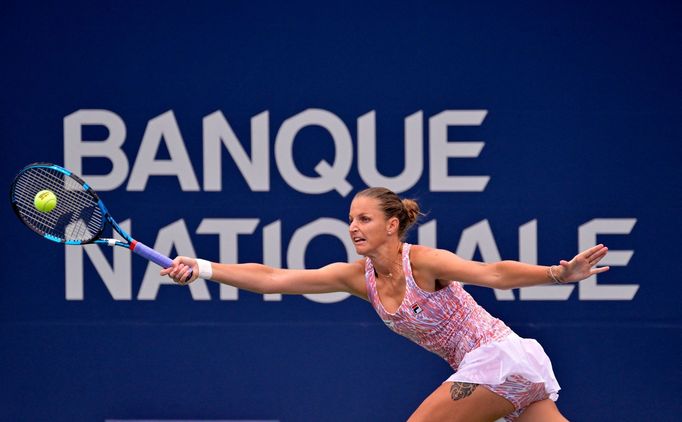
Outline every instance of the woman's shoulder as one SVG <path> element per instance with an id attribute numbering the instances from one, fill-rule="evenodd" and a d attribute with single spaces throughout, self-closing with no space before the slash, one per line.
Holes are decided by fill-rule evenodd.
<path id="1" fill-rule="evenodd" d="M 362 258 L 349 263 L 347 268 L 350 276 L 348 277 L 347 281 L 351 290 L 351 293 L 365 300 L 368 300 L 367 290 L 365 277 L 366 263 L 367 262 L 366 258 Z"/>
<path id="2" fill-rule="evenodd" d="M 349 263 L 349 264 L 353 269 L 354 271 L 364 273 L 366 269 L 367 262 L 367 258 L 362 258 L 358 259 Z"/>
<path id="3" fill-rule="evenodd" d="M 333 263 L 321 268 L 320 270 L 325 271 L 331 271 L 344 277 L 358 276 L 365 273 L 366 258 L 362 258 L 351 262 L 339 262 Z"/>
<path id="4" fill-rule="evenodd" d="M 434 270 L 439 270 L 445 265 L 451 265 L 455 262 L 461 262 L 461 260 L 453 253 L 447 250 L 421 245 L 411 245 L 409 254 L 410 262 L 413 268 L 428 268 Z"/>
<path id="5" fill-rule="evenodd" d="M 422 245 L 414 244 L 409 245 L 409 252 L 410 262 L 414 262 L 415 260 L 420 261 L 423 259 L 428 259 L 429 256 L 437 252 L 438 250 L 434 248 Z"/>

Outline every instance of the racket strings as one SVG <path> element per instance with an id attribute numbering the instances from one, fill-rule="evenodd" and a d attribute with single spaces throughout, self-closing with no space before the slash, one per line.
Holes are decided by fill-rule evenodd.
<path id="1" fill-rule="evenodd" d="M 87 218 L 83 211 L 89 208 L 84 208 L 82 203 L 66 202 L 73 200 L 73 193 L 79 189 L 83 191 L 79 184 L 67 177 L 62 179 L 53 175 L 48 174 L 50 183 L 44 178 L 39 182 L 32 179 L 32 183 L 24 184 L 18 189 L 26 203 L 22 210 L 25 218 L 34 224 L 37 229 L 54 236 L 67 240 L 86 240 L 97 232 L 90 231 L 88 223 L 91 219 Z M 46 188 L 53 191 L 58 197 L 58 208 L 48 213 L 40 212 L 33 207 L 29 199 L 39 191 Z M 64 192 L 71 193 L 68 197 Z"/>
<path id="2" fill-rule="evenodd" d="M 81 183 L 69 176 L 55 169 L 40 167 L 36 167 L 27 170 L 16 180 L 14 188 L 14 200 L 22 220 L 36 231 L 65 240 L 86 242 L 90 240 L 98 234 L 103 225 L 103 216 L 96 199 L 91 193 L 85 190 Z M 42 190 L 51 190 L 57 196 L 57 206 L 51 212 L 41 212 L 36 209 L 33 202 L 36 194 Z"/>

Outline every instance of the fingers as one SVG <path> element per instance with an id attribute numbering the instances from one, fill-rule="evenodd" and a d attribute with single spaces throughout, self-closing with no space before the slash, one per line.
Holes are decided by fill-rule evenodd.
<path id="1" fill-rule="evenodd" d="M 589 248 L 582 252 L 583 254 L 590 255 L 595 252 L 601 249 L 601 248 L 605 248 L 603 244 L 599 244 Z"/>
<path id="2" fill-rule="evenodd" d="M 603 252 L 603 253 L 592 257 L 588 262 L 589 262 L 590 266 L 594 266 L 598 264 L 606 255 L 606 251 Z"/>
<path id="3" fill-rule="evenodd" d="M 609 270 L 608 266 L 593 268 L 608 254 L 608 248 L 602 244 L 599 244 L 585 250 L 574 257 L 571 261 L 561 260 L 560 264 L 563 270 L 564 279 L 570 281 L 579 281 L 591 276 L 605 272 Z"/>
<path id="4" fill-rule="evenodd" d="M 591 275 L 593 275 L 605 272 L 609 270 L 611 268 L 608 266 L 604 266 L 606 267 L 601 267 L 593 269 L 590 272 Z"/>
<path id="5" fill-rule="evenodd" d="M 608 252 L 608 248 L 601 244 L 589 249 L 588 250 L 589 254 L 586 255 L 585 258 L 591 267 L 594 266 L 602 260 L 606 256 Z"/>
<path id="6" fill-rule="evenodd" d="M 180 264 L 178 273 L 173 277 L 175 282 L 182 285 L 188 284 L 192 281 L 190 270 L 191 272 L 191 267 L 184 264 Z"/>
<path id="7" fill-rule="evenodd" d="M 595 257 L 601 256 L 603 257 L 608 252 L 608 248 L 602 244 L 598 244 L 584 251 L 579 255 L 584 257 L 590 261 L 594 261 Z"/>
<path id="8" fill-rule="evenodd" d="M 176 283 L 184 285 L 184 284 L 188 284 L 196 279 L 198 273 L 194 268 L 196 261 L 191 258 L 179 256 L 172 261 L 171 266 L 160 271 L 160 276 L 167 276 L 173 279 Z M 191 270 L 191 276 L 189 275 Z"/>
<path id="9" fill-rule="evenodd" d="M 587 263 L 591 267 L 596 265 L 608 254 L 608 248 L 602 244 L 599 244 L 585 250 L 576 256 L 572 261 L 578 263 L 583 262 Z M 563 260 L 562 265 L 566 266 L 563 264 Z"/>

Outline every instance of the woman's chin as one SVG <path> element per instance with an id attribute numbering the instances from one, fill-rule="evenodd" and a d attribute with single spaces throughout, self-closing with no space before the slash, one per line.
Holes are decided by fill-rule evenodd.
<path id="1" fill-rule="evenodd" d="M 361 255 L 365 255 L 367 251 L 367 244 L 364 242 L 358 242 L 360 243 L 355 243 L 354 246 L 357 254 Z"/>

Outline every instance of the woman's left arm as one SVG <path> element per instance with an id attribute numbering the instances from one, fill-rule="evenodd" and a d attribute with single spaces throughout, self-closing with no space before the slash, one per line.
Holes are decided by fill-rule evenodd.
<path id="1" fill-rule="evenodd" d="M 569 261 L 561 260 L 560 265 L 546 266 L 533 265 L 514 261 L 503 261 L 495 263 L 483 263 L 465 260 L 446 250 L 419 247 L 414 255 L 413 264 L 418 264 L 420 273 L 426 273 L 435 280 L 453 280 L 460 281 L 465 283 L 500 289 L 508 289 L 553 283 L 561 284 L 577 282 L 592 275 L 608 271 L 609 267 L 594 268 L 608 252 L 608 248 L 601 244 L 581 252 Z"/>

